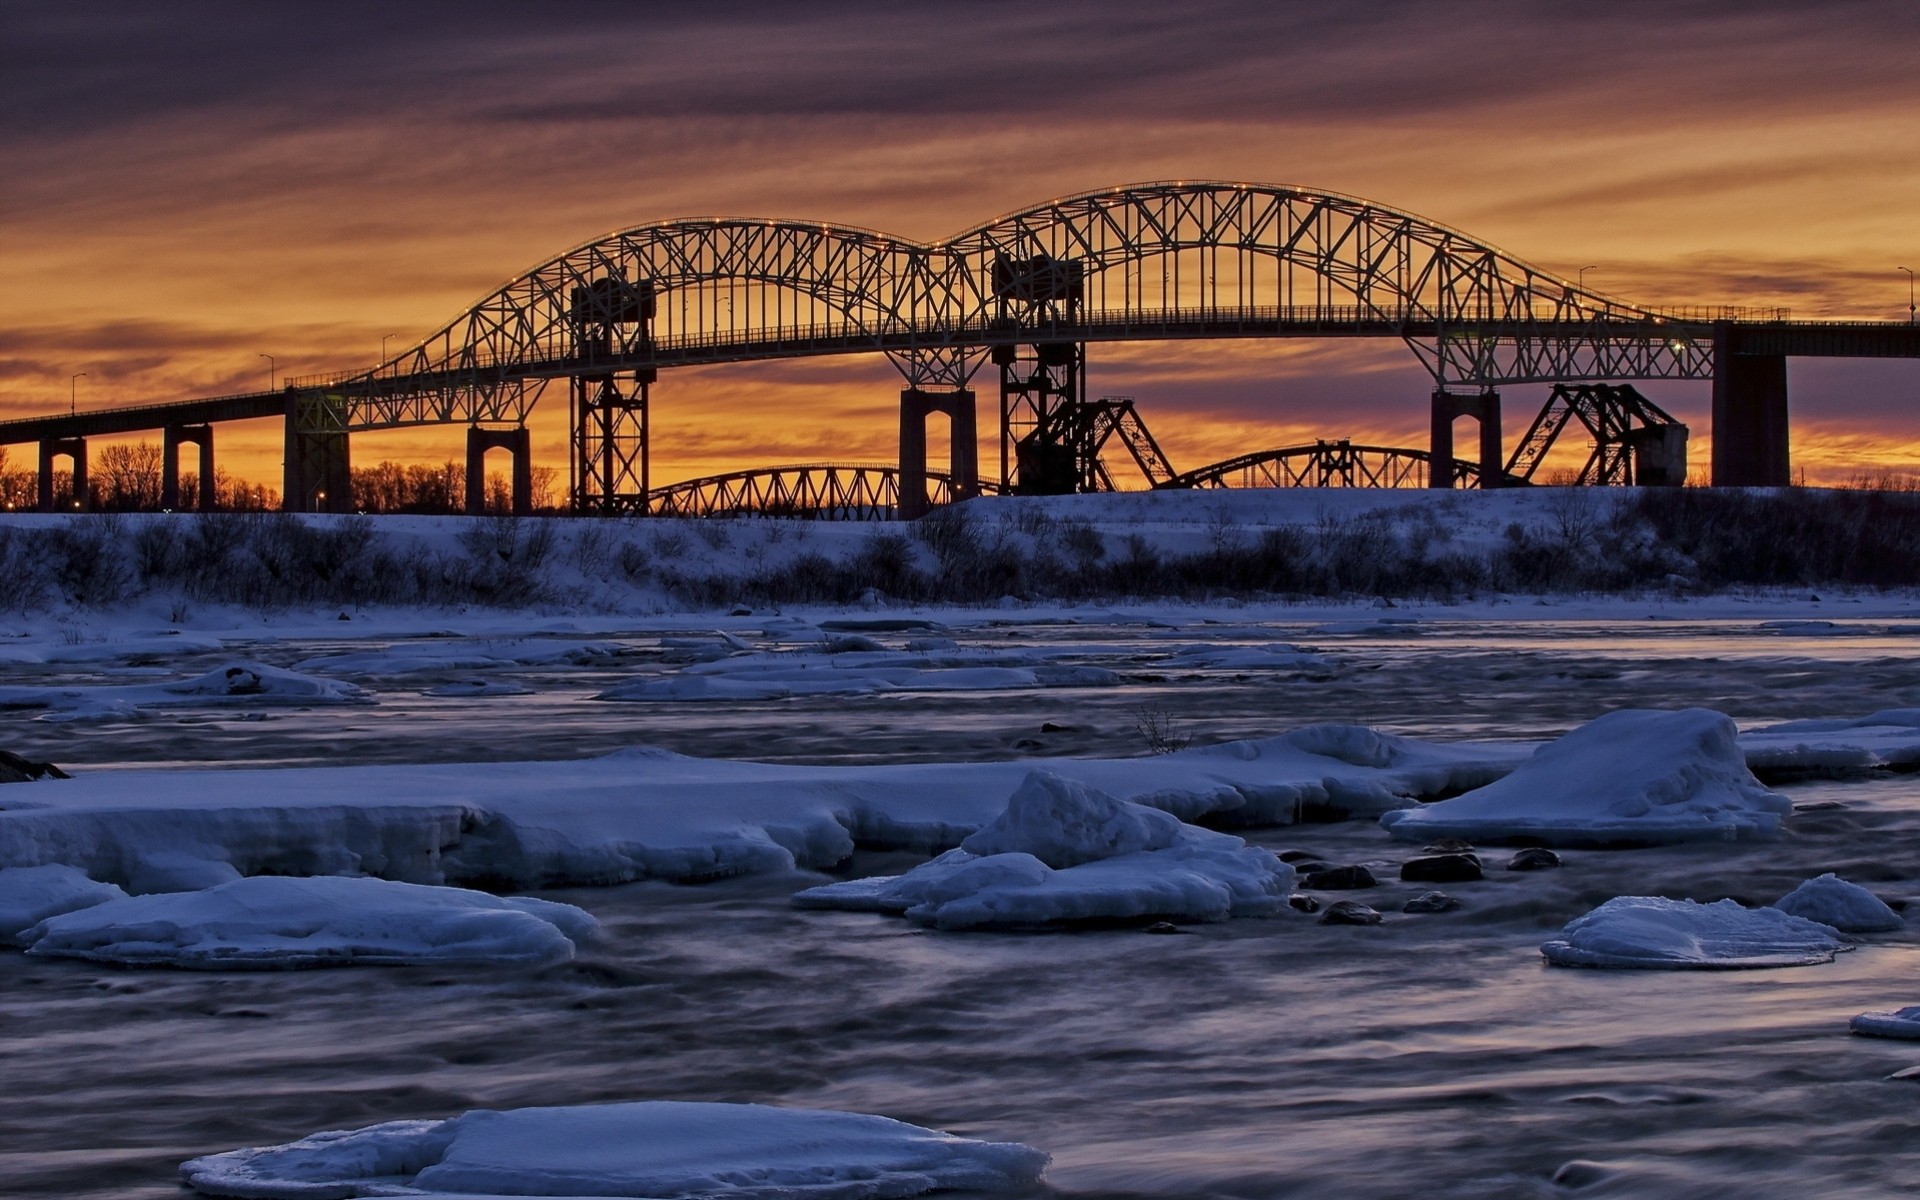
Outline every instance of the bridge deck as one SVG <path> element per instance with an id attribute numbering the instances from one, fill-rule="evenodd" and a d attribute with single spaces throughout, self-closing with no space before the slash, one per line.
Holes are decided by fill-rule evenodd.
<path id="1" fill-rule="evenodd" d="M 756 359 L 927 350 L 947 346 L 991 346 L 1002 342 L 1176 340 L 1208 338 L 1351 337 L 1433 338 L 1443 332 L 1435 323 L 1370 318 L 1358 309 L 1307 313 L 1256 309 L 1241 311 L 1170 310 L 1159 314 L 1087 314 L 1081 321 L 1015 331 L 970 327 L 945 331 L 824 329 L 817 327 L 764 330 L 750 342 L 720 337 L 661 340 L 648 353 L 587 360 L 572 355 L 497 363 L 471 359 L 450 370 L 383 376 L 310 377 L 296 386 L 349 386 L 358 397 L 464 387 L 483 381 L 554 378 L 591 371 L 715 364 Z M 182 425 L 278 417 L 286 412 L 288 391 L 253 393 L 0 421 L 0 445 L 32 443 L 47 439 L 112 435 Z M 1920 357 L 1920 324 L 1886 322 L 1761 321 L 1728 323 L 1734 354 L 1803 357 Z M 1553 338 L 1558 327 L 1551 322 L 1487 321 L 1456 323 L 1444 332 L 1456 336 Z M 1659 327 L 1670 336 L 1705 339 L 1713 334 L 1714 324 L 1673 322 Z M 1648 331 L 1637 322 L 1615 326 L 1622 337 Z M 1592 335 L 1594 324 L 1570 324 L 1566 332 Z"/>

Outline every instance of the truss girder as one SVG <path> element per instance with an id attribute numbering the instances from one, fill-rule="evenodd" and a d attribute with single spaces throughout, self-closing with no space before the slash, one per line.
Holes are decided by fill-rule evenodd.
<path id="1" fill-rule="evenodd" d="M 1179 181 L 1060 198 L 931 244 L 829 224 L 721 218 L 673 221 L 613 233 L 520 274 L 430 337 L 368 372 L 313 382 L 346 402 L 350 429 L 427 423 L 524 420 L 545 379 L 687 364 L 861 352 L 886 352 L 914 386 L 964 386 L 988 347 L 1045 340 L 1110 341 L 1185 337 L 1400 336 L 1442 386 L 1484 386 L 1539 381 L 1710 377 L 1712 320 L 1732 313 L 1662 313 L 1630 305 L 1552 275 L 1443 225 L 1352 197 L 1291 187 Z M 1084 273 L 1085 298 L 1072 313 L 1022 313 L 1009 323 L 993 290 L 995 261 L 1041 257 L 1076 262 Z M 611 326 L 605 347 L 576 345 L 568 311 L 576 290 L 610 279 L 649 284 L 659 310 L 650 322 Z"/>
<path id="2" fill-rule="evenodd" d="M 878 519 L 892 515 L 898 506 L 899 469 L 891 464 L 817 463 L 763 468 L 686 480 L 652 491 L 649 510 L 652 515 L 698 517 L 762 515 L 838 520 Z M 943 472 L 926 473 L 930 501 L 940 506 L 951 501 L 951 479 Z"/>
<path id="3" fill-rule="evenodd" d="M 1431 455 L 1423 450 L 1355 444 L 1343 439 L 1267 450 L 1240 456 L 1177 475 L 1155 487 L 1169 489 L 1214 488 L 1344 487 L 1357 488 L 1425 488 L 1430 473 Z M 1453 478 L 1457 487 L 1478 486 L 1479 464 L 1455 458 Z"/>

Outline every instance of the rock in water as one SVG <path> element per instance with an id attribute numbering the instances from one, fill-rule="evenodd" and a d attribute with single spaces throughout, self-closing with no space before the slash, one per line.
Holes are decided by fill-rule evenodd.
<path id="1" fill-rule="evenodd" d="M 1730 899 L 1707 904 L 1653 897 L 1617 897 L 1569 923 L 1559 937 L 1542 944 L 1542 953 L 1553 965 L 1628 968 L 1707 969 L 1756 968 L 1809 965 L 1831 961 L 1836 953 L 1852 948 L 1834 928 L 1769 908 L 1746 909 Z"/>
<path id="2" fill-rule="evenodd" d="M 1563 864 L 1559 855 L 1550 850 L 1539 847 L 1530 847 L 1517 852 L 1509 861 L 1506 868 L 1511 871 L 1531 871 L 1560 868 Z"/>
<path id="3" fill-rule="evenodd" d="M 1442 913 L 1456 910 L 1461 907 L 1459 900 L 1441 891 L 1432 891 L 1408 901 L 1402 908 L 1403 913 Z"/>
<path id="4" fill-rule="evenodd" d="M 1449 854 L 1468 853 L 1474 850 L 1473 845 L 1464 839 L 1453 837 L 1442 837 L 1423 847 L 1423 854 Z"/>
<path id="5" fill-rule="evenodd" d="M 1301 887 L 1310 890 L 1352 890 L 1376 887 L 1378 882 L 1366 867 L 1354 865 L 1332 867 L 1307 873 L 1301 881 Z"/>
<path id="6" fill-rule="evenodd" d="M 1903 928 L 1902 917 L 1866 889 L 1839 878 L 1832 873 L 1827 873 L 1802 884 L 1772 906 L 1789 914 L 1828 925 L 1843 932 L 1883 932 Z"/>
<path id="7" fill-rule="evenodd" d="M 1920 1041 L 1920 1006 L 1909 1006 L 1894 1010 L 1875 1010 L 1862 1013 L 1852 1018 L 1849 1023 L 1850 1032 L 1860 1035 Z"/>
<path id="8" fill-rule="evenodd" d="M 1288 906 L 1296 911 L 1308 914 L 1319 912 L 1321 908 L 1321 902 L 1315 897 L 1303 894 L 1295 894 L 1288 897 Z"/>
<path id="9" fill-rule="evenodd" d="M 1530 840 L 1557 845 L 1647 845 L 1680 842 L 1773 838 L 1792 809 L 1791 801 L 1764 788 L 1748 769 L 1730 718 L 1703 708 L 1678 711 L 1621 710 L 1601 717 L 1544 746 L 1506 777 L 1448 800 L 1382 814 L 1381 823 L 1394 837 L 1409 840 L 1445 835 L 1485 840 Z"/>
<path id="10" fill-rule="evenodd" d="M 1367 905 L 1354 901 L 1340 901 L 1331 905 L 1320 917 L 1320 923 L 1338 925 L 1376 925 L 1382 923 L 1383 917 L 1379 912 Z"/>
<path id="11" fill-rule="evenodd" d="M 1451 883 L 1477 881 L 1483 878 L 1482 865 L 1478 857 L 1469 853 L 1447 853 L 1414 858 L 1405 862 L 1400 869 L 1400 880 L 1407 882 Z"/>

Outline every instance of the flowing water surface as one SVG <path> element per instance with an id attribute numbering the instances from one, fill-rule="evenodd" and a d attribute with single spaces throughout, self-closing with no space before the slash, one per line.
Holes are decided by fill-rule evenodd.
<path id="1" fill-rule="evenodd" d="M 1879 934 L 1827 966 L 1747 972 L 1580 971 L 1545 967 L 1535 947 L 1567 920 L 1617 893 L 1771 901 L 1808 876 L 1833 869 L 1897 902 L 1920 897 L 1920 776 L 1782 784 L 1802 807 L 1779 843 L 1566 853 L 1560 871 L 1510 872 L 1493 849 L 1486 881 L 1447 887 L 1465 906 L 1450 915 L 1401 916 L 1400 904 L 1426 887 L 1393 883 L 1353 895 L 1390 915 L 1379 928 L 1323 926 L 1300 914 L 1154 933 L 945 934 L 872 915 L 792 910 L 786 898 L 816 875 L 548 891 L 599 916 L 607 936 L 572 963 L 543 970 L 355 969 L 266 973 L 123 970 L 0 954 L 0 1193 L 43 1196 L 178 1196 L 173 1168 L 188 1156 L 390 1119 L 450 1115 L 466 1109 L 643 1098 L 756 1101 L 876 1112 L 969 1135 L 1029 1142 L 1055 1155 L 1047 1189 L 1075 1196 L 1476 1197 L 1818 1197 L 1908 1195 L 1920 1164 L 1920 1084 L 1888 1077 L 1920 1062 L 1920 1045 L 1849 1036 L 1848 1016 L 1920 1001 L 1920 937 Z M 420 694 L 451 674 L 363 679 L 381 703 L 350 710 L 182 711 L 101 726 L 0 715 L 0 744 L 82 768 L 580 757 L 646 741 L 691 753 L 817 762 L 1140 753 L 1143 709 L 1201 743 L 1337 719 L 1429 737 L 1543 738 L 1617 706 L 1711 705 L 1747 723 L 1920 705 L 1920 637 L 1874 629 L 1805 635 L 1743 623 L 1625 621 L 1394 627 L 999 625 L 948 631 L 966 645 L 1061 648 L 1122 675 L 1120 687 L 665 706 L 591 700 L 609 681 L 676 666 L 644 629 L 616 663 L 488 672 L 535 688 L 532 695 L 460 702 Z M 1412 848 L 1360 822 L 1255 831 L 1257 843 L 1393 873 Z M 1160 663 L 1169 646 L 1279 639 L 1324 651 L 1332 666 L 1281 672 L 1176 671 Z M 342 646 L 304 642 L 245 647 L 247 655 L 283 665 Z M 9 668 L 9 680 L 111 680 L 97 668 Z M 862 852 L 853 871 L 898 871 L 914 857 Z M 160 664 L 198 670 L 227 660 L 216 654 Z"/>

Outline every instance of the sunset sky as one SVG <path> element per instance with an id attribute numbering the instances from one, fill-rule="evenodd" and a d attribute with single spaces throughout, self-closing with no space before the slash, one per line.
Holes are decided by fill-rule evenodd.
<path id="1" fill-rule="evenodd" d="M 214 395 L 264 387 L 271 353 L 282 376 L 348 369 L 432 331 L 509 276 L 608 230 L 666 218 L 718 214 L 826 219 L 931 240 L 1051 196 L 1138 181 L 1197 177 L 1283 183 L 1360 195 L 1466 230 L 1527 260 L 1644 304 L 1790 305 L 1796 317 L 1906 318 L 1907 266 L 1920 269 L 1920 3 L 1146 3 L 328 3 L 0 3 L 0 417 L 64 411 L 75 371 L 81 408 Z M 1177 467 L 1322 436 L 1421 446 L 1431 383 L 1399 344 L 1294 341 L 1093 347 L 1090 392 L 1135 395 Z M 655 481 L 762 463 L 893 458 L 899 378 L 882 359 L 846 358 L 668 372 L 655 392 Z M 1920 361 L 1793 363 L 1795 461 L 1812 482 L 1920 465 Z M 445 428 L 356 435 L 354 460 L 441 461 L 461 453 L 461 431 Z M 220 431 L 227 469 L 278 485 L 280 430 L 267 422 Z M 1644 386 L 1694 429 L 1696 468 L 1706 464 L 1706 384 Z M 539 461 L 564 470 L 565 400 L 556 389 L 534 420 Z M 1510 441 L 1547 389 L 1508 390 Z"/>

